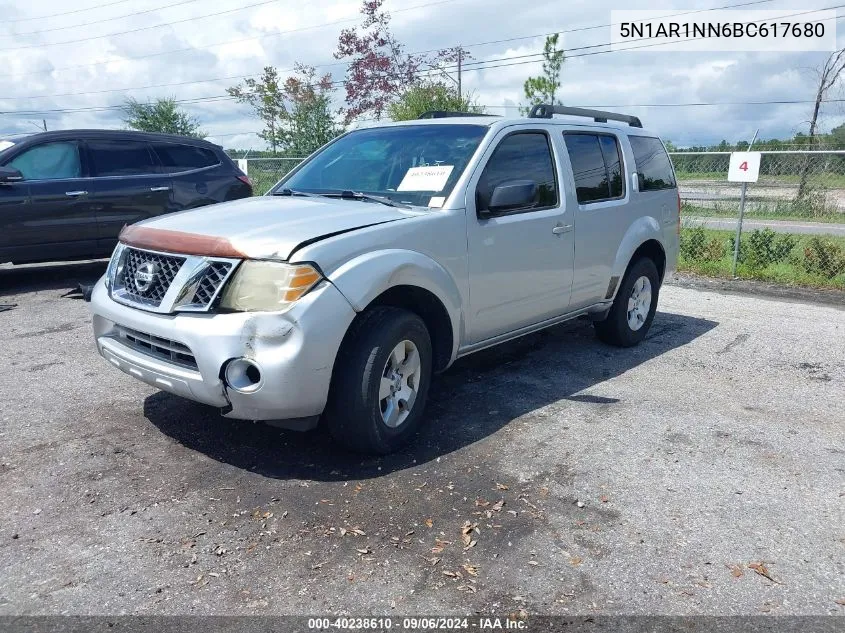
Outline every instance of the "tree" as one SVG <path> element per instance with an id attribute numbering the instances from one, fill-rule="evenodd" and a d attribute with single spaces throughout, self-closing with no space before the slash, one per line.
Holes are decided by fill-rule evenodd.
<path id="1" fill-rule="evenodd" d="M 342 131 L 335 122 L 330 111 L 333 86 L 331 75 L 326 74 L 318 78 L 315 67 L 297 63 L 295 65 L 297 76 L 291 76 L 284 82 L 283 93 L 290 106 L 285 122 L 284 137 L 286 151 L 291 155 L 306 156 L 334 138 Z"/>
<path id="2" fill-rule="evenodd" d="M 561 85 L 560 74 L 565 58 L 565 51 L 557 49 L 560 34 L 554 34 L 546 37 L 543 53 L 542 75 L 538 77 L 529 77 L 524 84 L 524 90 L 525 96 L 529 103 L 528 107 L 522 108 L 523 112 L 527 113 L 531 106 L 539 104 L 562 105 L 562 101 L 557 98 L 556 94 Z"/>
<path id="3" fill-rule="evenodd" d="M 389 104 L 387 108 L 387 113 L 392 120 L 399 121 L 416 119 L 425 112 L 435 110 L 475 113 L 484 113 L 484 108 L 476 104 L 471 94 L 459 97 L 455 88 L 438 81 L 418 83 L 405 90 L 397 100 Z"/>
<path id="4" fill-rule="evenodd" d="M 174 98 L 160 98 L 151 103 L 140 102 L 133 98 L 127 98 L 122 109 L 125 116 L 124 121 L 130 129 L 148 132 L 166 133 L 199 138 L 203 138 L 207 135 L 200 128 L 200 124 L 197 118 L 189 115 L 179 108 Z"/>
<path id="5" fill-rule="evenodd" d="M 287 154 L 300 156 L 309 154 L 336 136 L 340 131 L 334 121 L 330 110 L 333 85 L 330 73 L 318 78 L 315 67 L 295 63 L 295 74 L 281 81 L 277 70 L 273 67 L 265 67 L 260 79 L 247 78 L 239 85 L 226 90 L 238 101 L 250 105 L 264 123 L 264 128 L 258 135 L 270 145 L 273 156 L 280 150 Z"/>
<path id="6" fill-rule="evenodd" d="M 815 99 L 814 107 L 809 129 L 809 137 L 810 150 L 813 147 L 817 131 L 817 125 L 821 104 L 828 92 L 837 82 L 845 67 L 845 49 L 841 49 L 830 55 L 822 66 L 816 70 L 819 79 Z M 806 159 L 802 168 L 798 191 L 796 195 L 797 201 L 807 196 L 807 182 L 810 166 L 810 160 Z"/>
<path id="7" fill-rule="evenodd" d="M 277 154 L 277 149 L 280 144 L 280 132 L 287 113 L 277 70 L 273 67 L 269 66 L 264 68 L 261 77 L 257 80 L 253 78 L 246 78 L 243 83 L 227 89 L 227 93 L 240 103 L 250 105 L 265 126 L 258 135 L 270 145 L 273 155 Z"/>
<path id="8" fill-rule="evenodd" d="M 348 123 L 365 114 L 369 114 L 379 120 L 384 114 L 389 104 L 411 86 L 417 83 L 423 70 L 440 64 L 449 63 L 457 59 L 459 48 L 441 50 L 431 55 L 406 53 L 402 45 L 389 29 L 390 14 L 382 9 L 383 0 L 362 0 L 361 14 L 365 17 L 361 26 L 343 30 L 339 36 L 337 49 L 333 56 L 339 60 L 350 60 L 344 84 L 346 95 L 345 121 Z"/>

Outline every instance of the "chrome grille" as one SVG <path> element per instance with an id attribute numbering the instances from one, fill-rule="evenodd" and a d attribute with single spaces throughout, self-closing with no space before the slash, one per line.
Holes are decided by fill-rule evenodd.
<path id="1" fill-rule="evenodd" d="M 125 345 L 140 352 L 158 359 L 192 369 L 197 370 L 198 368 L 195 358 L 191 350 L 185 345 L 176 341 L 156 336 L 119 325 L 115 325 L 115 330 L 120 341 Z"/>
<path id="2" fill-rule="evenodd" d="M 153 306 L 158 306 L 161 302 L 178 272 L 185 262 L 185 257 L 165 255 L 131 248 L 127 248 L 122 270 L 122 289 L 130 299 Z M 137 275 L 143 266 L 149 271 L 152 266 L 152 280 L 148 286 L 139 285 Z"/>
<path id="3" fill-rule="evenodd" d="M 208 306 L 213 300 L 221 286 L 228 276 L 232 268 L 232 264 L 228 262 L 221 262 L 218 261 L 209 263 L 197 287 L 191 303 L 200 306 Z"/>

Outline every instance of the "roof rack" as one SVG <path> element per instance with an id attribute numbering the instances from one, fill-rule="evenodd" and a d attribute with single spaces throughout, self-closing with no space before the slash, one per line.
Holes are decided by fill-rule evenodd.
<path id="1" fill-rule="evenodd" d="M 431 119 L 455 117 L 494 117 L 498 115 L 453 111 L 427 111 L 419 116 L 418 119 Z"/>
<path id="2" fill-rule="evenodd" d="M 621 114 L 605 111 L 557 105 L 539 104 L 532 107 L 527 118 L 544 118 L 549 119 L 556 114 L 593 118 L 595 122 L 605 123 L 609 120 L 613 120 L 627 123 L 633 127 L 642 128 L 642 124 L 639 118 L 635 116 Z"/>

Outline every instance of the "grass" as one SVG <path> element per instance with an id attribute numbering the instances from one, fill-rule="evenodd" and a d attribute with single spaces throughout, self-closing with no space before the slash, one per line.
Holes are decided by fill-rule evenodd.
<path id="1" fill-rule="evenodd" d="M 685 181 L 717 181 L 727 184 L 727 168 L 725 171 L 709 172 L 692 172 L 676 171 L 676 178 L 681 184 Z M 825 188 L 832 189 L 845 189 L 845 174 L 829 173 L 831 172 L 817 173 L 811 172 L 808 177 L 809 183 L 816 183 L 823 182 Z M 761 174 L 759 184 L 764 187 L 770 179 L 772 183 L 799 184 L 801 179 L 800 174 L 793 174 L 771 175 Z"/>
<path id="2" fill-rule="evenodd" d="M 806 235 L 795 235 L 798 241 L 792 252 L 792 257 L 786 262 L 773 264 L 761 269 L 753 269 L 741 263 L 737 267 L 737 278 L 751 279 L 791 286 L 841 290 L 845 291 L 845 274 L 841 274 L 831 279 L 820 275 L 807 273 L 798 263 L 798 259 L 802 256 L 805 245 L 814 236 Z M 704 229 L 707 242 L 717 240 L 725 245 L 725 255 L 717 261 L 687 260 L 683 255 L 679 255 L 678 270 L 705 276 L 721 278 L 732 278 L 731 272 L 733 252 L 730 248 L 730 238 L 734 235 L 733 231 Z M 824 238 L 836 243 L 845 249 L 845 238 L 825 234 Z"/>
<path id="3" fill-rule="evenodd" d="M 746 204 L 745 217 L 753 219 L 780 220 L 796 220 L 826 223 L 845 223 L 845 213 L 834 210 L 830 208 L 808 212 L 788 201 L 779 204 L 763 206 L 755 204 Z M 722 203 L 712 207 L 706 207 L 684 202 L 682 206 L 682 218 L 687 217 L 738 218 L 739 210 L 739 203 L 731 204 Z"/>

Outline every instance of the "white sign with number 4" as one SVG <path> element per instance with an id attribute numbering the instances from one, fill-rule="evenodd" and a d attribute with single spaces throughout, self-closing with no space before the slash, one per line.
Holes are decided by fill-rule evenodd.
<path id="1" fill-rule="evenodd" d="M 733 152 L 731 154 L 728 175 L 728 181 L 733 182 L 756 182 L 758 179 L 760 166 L 761 156 L 760 152 Z"/>

